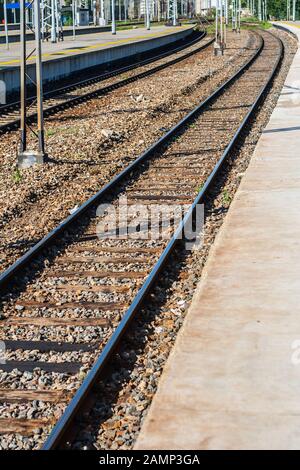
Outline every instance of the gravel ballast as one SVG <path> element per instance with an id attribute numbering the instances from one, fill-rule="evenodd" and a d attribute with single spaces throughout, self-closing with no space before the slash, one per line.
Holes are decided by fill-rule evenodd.
<path id="1" fill-rule="evenodd" d="M 46 120 L 46 130 L 47 150 L 53 162 L 19 172 L 15 167 L 18 136 L 17 132 L 2 136 L 0 144 L 1 165 L 0 174 L 1 187 L 0 194 L 1 268 L 4 269 L 14 261 L 94 193 L 175 123 L 242 65 L 253 52 L 256 40 L 253 33 L 243 32 L 239 38 L 233 34 L 228 34 L 228 48 L 224 57 L 214 58 L 211 47 L 154 75 L 141 80 L 100 98 L 94 99 L 75 108 L 61 113 Z"/>
<path id="2" fill-rule="evenodd" d="M 122 449 L 131 448 L 140 426 L 157 386 L 157 382 L 183 319 L 206 258 L 207 254 L 249 160 L 253 148 L 277 98 L 280 87 L 277 83 L 287 71 L 288 56 L 273 89 L 276 94 L 273 103 L 267 100 L 263 110 L 267 109 L 263 120 L 258 113 L 259 130 L 253 133 L 256 125 L 252 127 L 246 139 L 246 154 L 233 155 L 219 182 L 219 187 L 206 206 L 206 215 L 205 242 L 200 251 L 188 253 L 179 247 L 163 275 L 159 286 L 154 289 L 146 308 L 141 313 L 141 319 L 135 322 L 122 346 L 115 363 L 116 369 L 109 377 L 106 383 L 100 384 L 97 395 L 102 398 L 97 401 L 92 413 L 85 417 L 82 426 L 83 430 L 73 448 L 101 448 Z M 67 338 L 84 342 L 90 339 L 101 339 L 105 342 L 110 333 L 110 329 L 90 327 L 90 329 L 73 326 L 70 330 L 50 327 L 22 329 L 22 326 L 8 326 L 3 329 L 10 337 L 15 333 L 17 338 L 26 334 L 35 339 L 47 338 L 56 339 Z M 66 386 L 73 391 L 88 369 L 93 359 L 93 354 L 80 356 L 84 364 L 78 377 L 68 377 L 63 374 L 45 373 L 37 369 L 29 379 L 42 382 L 51 388 Z M 1 445 L 5 448 L 24 448 L 37 447 L 44 439 L 46 427 L 32 438 L 21 439 L 18 435 L 13 436 L 5 435 L 1 436 Z M 64 354 L 59 358 L 57 354 L 41 354 L 37 351 L 32 355 L 35 360 L 61 361 L 76 360 L 77 356 L 73 353 Z M 10 387 L 14 382 L 16 387 L 28 381 L 28 375 L 17 370 L 13 382 L 7 375 L 1 376 L 4 385 Z M 64 407 L 46 407 L 43 412 L 39 407 L 35 410 L 37 417 L 50 416 L 57 419 Z M 6 404 L 2 410 L 7 416 L 20 416 L 25 410 Z M 36 282 L 35 288 L 45 289 L 45 280 L 51 284 L 51 280 L 47 278 L 48 267 Z M 41 312 L 33 309 L 31 316 L 57 316 L 58 312 L 49 308 Z M 86 310 L 77 309 L 74 313 L 77 317 L 93 315 Z M 24 353 L 10 352 L 10 359 L 25 358 Z M 25 310 L 21 307 L 14 312 L 14 316 L 22 317 Z M 105 316 L 116 324 L 119 320 L 106 311 Z M 119 280 L 112 285 L 119 287 L 125 286 L 127 281 Z M 98 300 L 107 300 L 111 296 L 100 294 Z M 143 271 L 143 263 L 133 269 Z M 21 300 L 25 300 L 29 290 L 25 291 Z M 69 315 L 67 310 L 62 310 L 61 316 Z M 138 243 L 142 247 L 144 242 L 132 242 L 132 246 Z M 56 286 L 54 282 L 51 294 L 55 293 Z M 97 269 L 101 270 L 104 266 L 97 264 Z M 7 313 L 11 307 L 7 303 Z M 64 300 L 71 300 L 67 295 Z M 248 137 L 252 143 L 249 146 Z M 117 299 L 122 300 L 122 294 Z"/>
<path id="3" fill-rule="evenodd" d="M 81 431 L 72 447 L 76 449 L 108 449 L 121 450 L 132 449 L 157 388 L 165 364 L 187 312 L 207 258 L 209 251 L 220 228 L 250 160 L 257 142 L 276 104 L 297 47 L 295 41 L 289 34 L 275 30 L 271 31 L 283 40 L 286 50 L 281 68 L 260 110 L 256 113 L 255 120 L 248 128 L 244 140 L 231 156 L 218 179 L 216 186 L 205 206 L 204 242 L 200 250 L 187 252 L 183 246 L 178 246 L 162 275 L 160 283 L 156 286 L 138 319 L 134 321 L 115 358 L 114 367 L 105 382 L 99 384 L 95 395 L 99 397 L 94 406 L 91 415 L 83 417 L 81 424 Z"/>

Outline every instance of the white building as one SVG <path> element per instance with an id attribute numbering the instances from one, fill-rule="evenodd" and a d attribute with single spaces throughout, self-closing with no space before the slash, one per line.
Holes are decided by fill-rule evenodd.
<path id="1" fill-rule="evenodd" d="M 216 7 L 217 1 L 218 0 L 195 0 L 195 10 L 197 15 L 202 14 L 206 14 L 209 9 L 214 8 Z"/>

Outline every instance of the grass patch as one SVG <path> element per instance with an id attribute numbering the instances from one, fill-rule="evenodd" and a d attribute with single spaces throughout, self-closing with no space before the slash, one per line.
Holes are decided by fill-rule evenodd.
<path id="1" fill-rule="evenodd" d="M 19 167 L 15 168 L 12 174 L 12 178 L 14 182 L 14 183 L 19 184 L 21 182 L 22 178 L 22 174 L 19 168 L 17 168 Z"/>
<path id="2" fill-rule="evenodd" d="M 229 193 L 228 190 L 225 189 L 223 192 L 222 197 L 222 202 L 224 206 L 229 206 L 232 200 L 232 198 Z"/>
<path id="3" fill-rule="evenodd" d="M 200 192 L 203 188 L 204 187 L 204 183 L 201 184 L 200 184 L 195 188 L 195 192 L 196 194 L 200 193 Z"/>
<path id="4" fill-rule="evenodd" d="M 45 136 L 48 137 L 55 135 L 55 132 L 57 132 L 53 129 L 49 129 L 45 131 Z"/>
<path id="5" fill-rule="evenodd" d="M 248 18 L 241 18 L 241 29 L 245 30 L 254 29 L 262 29 L 266 30 L 272 28 L 273 25 L 267 21 L 265 22 L 257 20 L 259 19 L 254 17 L 250 17 Z M 215 23 L 212 23 L 207 26 L 204 26 L 206 31 L 208 35 L 214 35 L 215 33 Z M 232 27 L 232 23 L 230 18 L 228 26 L 227 27 L 227 31 L 230 31 Z M 196 27 L 199 29 L 203 29 L 203 26 L 199 27 Z"/>

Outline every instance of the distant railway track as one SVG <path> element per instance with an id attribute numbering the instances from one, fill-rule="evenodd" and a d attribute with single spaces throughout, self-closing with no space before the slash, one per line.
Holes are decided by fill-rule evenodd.
<path id="1" fill-rule="evenodd" d="M 213 39 L 209 40 L 204 44 L 198 46 L 199 41 L 206 37 L 206 33 L 202 32 L 198 34 L 195 32 L 190 39 L 180 46 L 170 50 L 151 57 L 106 73 L 103 73 L 93 77 L 44 93 L 44 117 L 49 116 L 65 109 L 70 108 L 96 97 L 107 94 L 109 92 L 146 77 L 177 63 L 199 52 L 212 44 Z M 0 134 L 18 128 L 20 124 L 20 118 L 19 114 L 20 106 L 20 101 L 0 106 Z M 27 123 L 36 122 L 37 116 L 34 97 L 27 98 L 28 108 Z M 100 87 L 99 84 L 106 81 L 137 69 L 137 73 Z M 171 56 L 176 56 L 155 66 L 150 66 L 155 62 L 167 59 Z M 139 74 L 138 70 L 142 67 L 148 67 Z M 193 49 L 185 53 L 185 49 L 193 47 Z"/>
<path id="2" fill-rule="evenodd" d="M 7 363 L 0 365 L 0 369 L 7 374 L 1 384 L 0 401 L 7 405 L 6 418 L 0 418 L 0 433 L 32 436 L 36 428 L 41 430 L 37 437 L 30 437 L 30 447 L 40 443 L 45 450 L 65 447 L 76 424 L 75 419 L 85 405 L 93 386 L 100 379 L 132 320 L 136 316 L 178 241 L 178 235 L 193 215 L 197 205 L 204 202 L 226 160 L 261 102 L 280 65 L 284 50 L 282 41 L 269 32 L 258 32 L 258 46 L 252 56 L 243 67 L 110 182 L 1 275 L 0 280 L 3 313 L 0 321 L 1 337 L 5 342 L 8 355 Z M 153 204 L 187 204 L 188 210 L 182 222 L 167 227 L 165 239 L 154 243 L 150 240 L 121 238 L 101 239 L 97 233 L 97 225 L 101 217 L 95 212 L 99 203 L 110 202 L 117 207 L 119 195 L 126 196 L 129 206 L 138 203 L 150 208 Z M 9 416 L 11 403 L 29 404 L 37 400 L 46 404 L 44 408 L 25 418 Z M 25 373 L 39 376 L 38 384 L 26 388 L 22 381 Z M 10 385 L 10 376 L 16 369 L 20 372 L 14 379 L 14 390 Z M 148 230 L 148 222 L 139 222 L 140 231 Z M 78 375 L 80 370 L 86 374 L 82 382 Z M 71 388 L 68 381 L 71 376 L 76 384 Z M 58 408 L 64 412 L 57 421 Z M 135 221 L 129 219 L 129 227 L 134 227 Z M 57 382 L 53 385 L 53 374 L 57 374 Z M 118 225 L 120 234 L 125 227 Z"/>

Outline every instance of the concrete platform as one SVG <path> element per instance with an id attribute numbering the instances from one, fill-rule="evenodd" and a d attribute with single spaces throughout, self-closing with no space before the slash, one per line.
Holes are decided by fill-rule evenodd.
<path id="1" fill-rule="evenodd" d="M 298 50 L 288 75 L 278 103 L 261 138 L 213 247 L 187 316 L 168 361 L 155 396 L 136 444 L 135 449 L 300 449 L 300 217 L 300 50 Z M 300 37 L 300 29 L 288 26 Z"/>
<path id="2" fill-rule="evenodd" d="M 111 30 L 111 26 L 77 26 L 76 29 L 76 35 L 89 34 L 99 33 L 104 32 L 108 32 Z M 18 28 L 14 29 L 8 29 L 9 45 L 13 43 L 18 43 L 20 40 L 20 32 Z M 73 27 L 64 27 L 64 38 L 69 36 L 73 36 Z M 6 37 L 3 27 L 0 31 L 0 44 L 6 44 Z M 35 38 L 34 34 L 28 30 L 26 35 L 28 40 L 34 40 Z"/>
<path id="3" fill-rule="evenodd" d="M 175 42 L 191 34 L 193 30 L 193 24 L 178 27 L 155 26 L 149 31 L 145 28 L 123 30 L 114 35 L 109 32 L 105 32 L 94 34 L 82 35 L 74 40 L 69 36 L 62 42 L 55 44 L 44 42 L 42 47 L 43 75 L 44 83 L 65 78 L 78 71 L 109 63 Z M 5 44 L 0 44 L 0 81 L 5 83 L 7 95 L 18 92 L 20 81 L 19 73 L 20 57 L 20 44 L 11 44 L 10 49 L 6 51 Z M 33 55 L 29 63 L 28 74 L 35 81 L 35 56 Z M 28 42 L 28 52 L 32 50 L 35 42 Z"/>

